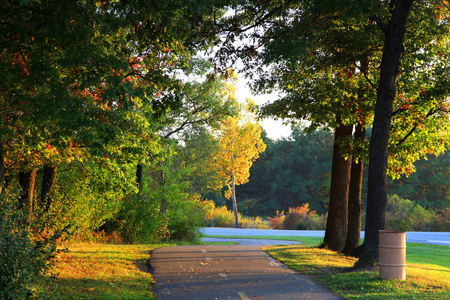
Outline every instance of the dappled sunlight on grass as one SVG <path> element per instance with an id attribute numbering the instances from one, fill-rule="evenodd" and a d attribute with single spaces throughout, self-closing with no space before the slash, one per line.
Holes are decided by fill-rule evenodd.
<path id="1" fill-rule="evenodd" d="M 267 247 L 265 250 L 268 254 L 292 268 L 300 271 L 305 274 L 313 276 L 322 284 L 346 299 L 450 299 L 450 267 L 441 266 L 442 262 L 436 258 L 436 264 L 423 264 L 407 262 L 407 280 L 383 280 L 379 278 L 378 272 L 343 272 L 354 265 L 357 259 L 324 249 L 294 245 L 296 246 L 283 246 Z M 410 252 L 414 253 L 412 261 L 416 261 L 420 254 L 422 246 L 408 245 Z M 433 248 L 433 252 L 438 252 L 437 258 L 450 248 Z"/>
<path id="2" fill-rule="evenodd" d="M 68 246 L 70 252 L 58 254 L 56 269 L 58 281 L 57 299 L 154 299 L 151 286 L 153 279 L 147 268 L 147 262 L 150 257 L 150 251 L 157 247 L 154 245 L 120 245 L 98 244 L 76 244 Z"/>

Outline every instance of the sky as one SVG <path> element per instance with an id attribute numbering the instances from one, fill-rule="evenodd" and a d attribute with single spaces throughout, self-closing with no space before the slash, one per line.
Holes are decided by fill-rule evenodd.
<path id="1" fill-rule="evenodd" d="M 260 95 L 254 96 L 247 85 L 247 82 L 244 77 L 238 76 L 236 95 L 238 101 L 243 103 L 248 98 L 252 99 L 259 105 L 269 102 L 271 102 L 277 99 L 277 95 L 275 94 Z M 288 125 L 283 125 L 281 120 L 267 119 L 262 120 L 262 126 L 267 133 L 269 138 L 276 140 L 284 137 L 288 137 L 291 133 L 290 126 Z"/>

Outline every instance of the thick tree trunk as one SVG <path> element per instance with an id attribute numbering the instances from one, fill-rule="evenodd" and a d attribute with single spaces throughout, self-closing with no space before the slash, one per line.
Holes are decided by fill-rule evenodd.
<path id="1" fill-rule="evenodd" d="M 41 192 L 41 204 L 44 208 L 44 212 L 48 212 L 49 211 L 53 201 L 55 186 L 56 183 L 57 167 L 51 166 L 44 166 L 43 171 L 42 185 Z"/>
<path id="2" fill-rule="evenodd" d="M 28 216 L 28 220 L 31 221 L 31 217 L 32 215 L 34 206 L 33 205 L 35 187 L 37 172 L 36 168 L 32 170 L 24 172 L 19 172 L 18 177 L 19 175 L 19 184 L 22 190 L 19 196 L 19 207 L 27 212 Z"/>
<path id="3" fill-rule="evenodd" d="M 3 143 L 0 135 L 0 194 L 3 193 L 5 186 L 5 180 L 4 163 L 3 147 Z"/>
<path id="4" fill-rule="evenodd" d="M 136 183 L 140 193 L 142 193 L 143 187 L 143 166 L 140 162 L 137 166 L 136 171 Z"/>
<path id="5" fill-rule="evenodd" d="M 361 195 L 363 176 L 363 162 L 360 158 L 359 160 L 353 159 L 352 161 L 350 182 L 349 189 L 348 212 L 348 226 L 346 244 L 342 252 L 348 255 L 359 256 L 356 250 L 360 245 L 361 219 Z M 366 141 L 366 129 L 360 123 L 356 128 L 354 135 L 354 140 L 362 142 Z"/>
<path id="6" fill-rule="evenodd" d="M 377 93 L 377 97 L 370 148 L 368 186 L 367 213 L 365 231 L 365 239 L 363 247 L 363 251 L 355 267 L 362 268 L 375 265 L 378 261 L 379 255 L 378 247 L 379 239 L 379 230 L 384 229 L 387 198 L 387 190 L 386 181 L 387 177 L 388 149 L 389 134 L 393 109 L 393 105 L 396 95 L 396 82 L 400 69 L 402 52 L 404 52 L 404 47 L 403 43 L 406 30 L 407 20 L 413 4 L 414 0 L 397 0 L 390 20 L 387 26 L 377 19 L 378 24 L 385 33 L 385 43 L 381 62 L 380 77 Z"/>
<path id="7" fill-rule="evenodd" d="M 351 158 L 345 160 L 341 153 L 342 145 L 342 140 L 347 137 L 351 137 L 353 128 L 352 126 L 339 125 L 335 131 L 335 135 L 333 155 L 331 181 L 329 207 L 325 235 L 322 247 L 324 247 L 334 251 L 342 251 L 346 243 L 347 231 L 348 203 L 349 184 L 350 180 Z M 351 149 L 346 150 L 351 151 Z"/>

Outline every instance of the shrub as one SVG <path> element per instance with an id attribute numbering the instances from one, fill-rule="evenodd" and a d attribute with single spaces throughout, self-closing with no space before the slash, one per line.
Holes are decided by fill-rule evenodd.
<path id="1" fill-rule="evenodd" d="M 248 217 L 244 216 L 239 218 L 239 227 L 242 228 L 246 228 L 265 229 L 269 229 L 270 227 L 270 225 L 268 221 L 266 220 L 264 220 L 260 217 Z"/>
<path id="2" fill-rule="evenodd" d="M 276 214 L 277 215 L 272 218 L 268 216 L 270 227 L 274 229 L 281 229 L 285 219 L 285 216 L 284 211 L 278 211 L 277 209 Z"/>
<path id="3" fill-rule="evenodd" d="M 213 223 L 215 227 L 234 227 L 234 212 L 228 210 L 226 206 L 223 206 L 219 207 L 214 207 L 210 210 L 208 212 L 206 215 L 206 219 L 209 220 L 214 219 Z"/>
<path id="4" fill-rule="evenodd" d="M 448 208 L 443 210 L 438 214 L 436 215 L 435 224 L 436 229 L 437 227 L 437 231 L 441 231 L 448 232 L 450 231 L 450 208 Z"/>
<path id="5" fill-rule="evenodd" d="M 32 227 L 28 224 L 28 220 L 23 211 L 18 209 L 16 202 L 17 197 L 17 193 L 8 193 L 0 195 L 0 299 L 22 299 L 39 295 L 45 299 L 52 298 L 51 291 L 54 284 L 54 275 L 52 272 L 56 255 L 58 253 L 56 241 L 61 237 L 61 232 L 53 229 L 49 226 L 43 226 L 36 224 Z"/>
<path id="6" fill-rule="evenodd" d="M 207 200 L 202 202 L 202 204 L 204 215 L 204 220 L 206 221 L 206 225 L 210 226 L 212 217 L 214 219 L 212 224 L 216 227 L 234 227 L 235 223 L 234 212 L 229 210 L 228 210 L 226 206 L 216 207 L 213 201 Z M 265 229 L 270 228 L 269 222 L 265 221 L 260 217 L 249 217 L 243 216 L 238 212 L 239 224 L 239 228 L 252 228 Z"/>
<path id="7" fill-rule="evenodd" d="M 159 206 L 155 204 L 147 194 L 140 195 L 136 194 L 131 194 L 123 199 L 123 206 L 117 217 L 111 221 L 112 225 L 110 226 L 109 235 L 114 229 L 118 231 L 122 240 L 128 243 L 153 243 L 164 239 L 170 235 L 167 227 L 167 223 L 165 219 L 159 211 Z"/>
<path id="8" fill-rule="evenodd" d="M 198 237 L 198 227 L 201 226 L 203 218 L 201 203 L 197 197 L 191 196 L 189 199 L 173 201 L 167 211 L 167 220 L 169 233 L 171 239 L 191 242 L 195 242 Z"/>
<path id="9" fill-rule="evenodd" d="M 309 205 L 310 204 L 306 203 L 299 207 L 290 208 L 282 224 L 282 228 L 285 229 L 308 230 L 324 230 L 326 223 L 326 217 L 317 215 L 316 211 L 310 211 Z"/>
<path id="10" fill-rule="evenodd" d="M 439 226 L 437 225 L 439 216 L 432 210 L 428 210 L 410 200 L 401 198 L 395 194 L 388 197 L 386 217 L 386 229 L 404 231 L 430 231 L 439 230 Z"/>
<path id="11" fill-rule="evenodd" d="M 307 219 L 302 220 L 296 225 L 296 229 L 299 230 L 325 230 L 326 226 L 327 216 L 326 214 L 322 215 L 315 214 L 313 215 L 308 215 Z"/>

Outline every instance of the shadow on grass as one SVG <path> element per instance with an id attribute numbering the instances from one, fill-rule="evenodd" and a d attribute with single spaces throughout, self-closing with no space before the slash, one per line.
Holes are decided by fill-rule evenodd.
<path id="1" fill-rule="evenodd" d="M 118 280 L 98 279 L 58 279 L 57 299 L 119 299 L 154 299 L 152 292 L 152 280 L 148 279 L 139 279 L 123 276 Z"/>

